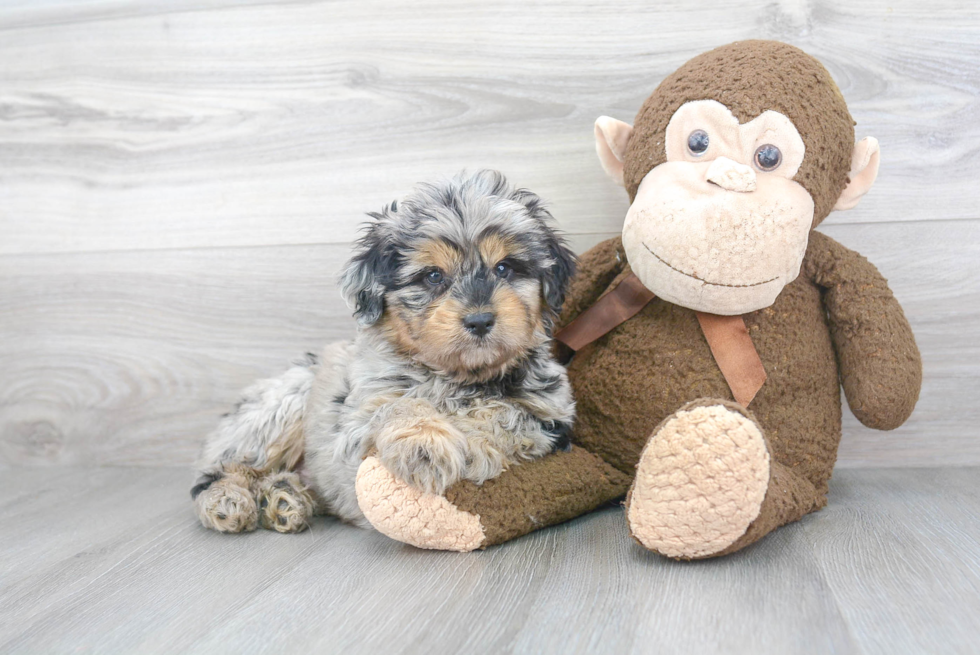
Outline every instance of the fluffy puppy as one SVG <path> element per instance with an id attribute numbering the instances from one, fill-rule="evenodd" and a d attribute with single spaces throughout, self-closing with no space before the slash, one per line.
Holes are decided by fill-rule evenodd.
<path id="1" fill-rule="evenodd" d="M 574 269 L 574 257 L 552 226 L 553 220 L 536 194 L 510 186 L 499 172 L 486 171 L 433 185 L 420 185 L 408 197 L 375 213 L 342 276 L 342 289 L 360 325 L 355 340 L 328 345 L 321 357 L 309 356 L 280 377 L 256 383 L 207 440 L 199 467 L 201 476 L 191 493 L 203 525 L 231 533 L 261 526 L 287 533 L 304 529 L 312 513 L 327 513 L 368 528 L 356 501 L 355 480 L 359 465 L 371 450 L 397 476 L 422 490 L 439 493 L 462 478 L 480 483 L 499 474 L 507 465 L 567 447 L 575 408 L 565 371 L 551 356 L 550 333 Z"/>

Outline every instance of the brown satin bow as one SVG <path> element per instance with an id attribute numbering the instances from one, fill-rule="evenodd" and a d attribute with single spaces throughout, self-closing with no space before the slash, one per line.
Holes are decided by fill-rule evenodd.
<path id="1" fill-rule="evenodd" d="M 749 405 L 763 385 L 767 376 L 763 365 L 741 316 L 724 316 L 700 312 L 695 312 L 714 358 L 731 390 L 736 401 L 744 407 Z M 555 339 L 576 351 L 599 338 L 635 315 L 655 297 L 642 283 L 635 274 L 631 273 L 615 287 L 555 335 Z"/>

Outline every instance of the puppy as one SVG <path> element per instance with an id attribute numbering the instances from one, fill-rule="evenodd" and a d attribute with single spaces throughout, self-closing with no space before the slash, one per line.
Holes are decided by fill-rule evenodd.
<path id="1" fill-rule="evenodd" d="M 419 489 L 438 494 L 461 479 L 480 483 L 494 477 L 511 464 L 568 448 L 575 406 L 564 369 L 552 359 L 550 333 L 575 267 L 574 256 L 552 226 L 553 220 L 536 194 L 510 186 L 499 172 L 485 171 L 434 185 L 420 185 L 408 197 L 374 214 L 343 273 L 341 287 L 360 325 L 355 340 L 329 345 L 320 357 L 310 355 L 280 377 L 256 383 L 206 441 L 199 467 L 201 476 L 191 493 L 202 524 L 223 532 L 247 531 L 259 526 L 284 532 L 301 531 L 314 513 L 330 514 L 369 528 L 357 504 L 354 481 L 361 462 L 372 450 L 392 473 Z"/>

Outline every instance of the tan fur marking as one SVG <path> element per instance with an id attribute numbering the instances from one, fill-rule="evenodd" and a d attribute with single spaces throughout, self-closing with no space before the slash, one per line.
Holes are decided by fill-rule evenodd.
<path id="1" fill-rule="evenodd" d="M 541 317 L 540 305 L 536 298 L 530 301 L 520 296 L 511 286 L 501 286 L 496 289 L 492 297 L 492 303 L 493 309 L 497 316 L 497 324 L 494 329 L 499 331 L 498 336 L 511 344 L 512 357 L 521 354 L 534 345 L 532 337 Z"/>
<path id="2" fill-rule="evenodd" d="M 433 240 L 427 242 L 420 247 L 412 260 L 421 267 L 436 267 L 446 273 L 450 273 L 458 269 L 462 263 L 461 253 L 451 245 L 441 240 Z"/>
<path id="3" fill-rule="evenodd" d="M 381 329 L 402 354 L 419 359 L 428 366 L 473 381 L 485 380 L 497 374 L 515 359 L 540 343 L 544 336 L 537 289 L 533 300 L 525 300 L 510 287 L 503 286 L 497 289 L 488 308 L 497 315 L 497 323 L 487 343 L 478 348 L 461 324 L 464 316 L 475 311 L 448 294 L 434 300 L 413 323 L 397 308 L 389 309 L 382 320 Z"/>
<path id="4" fill-rule="evenodd" d="M 305 444 L 301 416 L 297 416 L 295 421 L 287 426 L 282 436 L 268 446 L 267 459 L 268 463 L 263 470 L 267 472 L 282 470 L 294 470 L 304 454 Z"/>
<path id="5" fill-rule="evenodd" d="M 384 315 L 378 326 L 388 341 L 394 345 L 403 354 L 410 356 L 414 354 L 417 350 L 411 328 L 402 315 L 398 312 L 389 309 Z"/>
<path id="6" fill-rule="evenodd" d="M 483 238 L 479 243 L 478 247 L 482 260 L 487 266 L 492 267 L 509 256 L 515 254 L 515 245 L 514 240 L 510 237 L 494 233 L 492 233 Z"/>
<path id="7" fill-rule="evenodd" d="M 424 319 L 423 328 L 420 332 L 419 342 L 426 351 L 436 353 L 440 359 L 444 358 L 448 353 L 456 351 L 453 347 L 463 335 L 462 319 L 467 312 L 465 307 L 452 297 L 447 295 L 435 300 L 430 306 L 430 311 Z"/>

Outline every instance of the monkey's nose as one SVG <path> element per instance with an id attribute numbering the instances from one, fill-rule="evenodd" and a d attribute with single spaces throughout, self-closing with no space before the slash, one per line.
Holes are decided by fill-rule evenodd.
<path id="1" fill-rule="evenodd" d="M 463 324 L 466 330 L 475 335 L 481 337 L 486 335 L 491 329 L 495 322 L 494 314 L 487 312 L 482 312 L 468 315 L 463 318 Z"/>
<path id="2" fill-rule="evenodd" d="M 756 175 L 751 167 L 737 162 L 726 157 L 718 156 L 710 166 L 706 175 L 706 180 L 729 191 L 740 192 L 753 192 L 756 188 Z"/>

